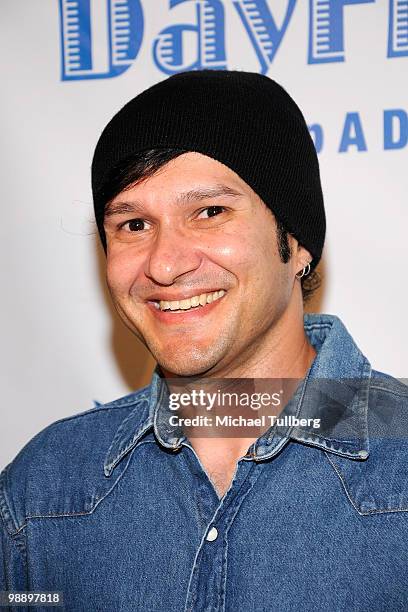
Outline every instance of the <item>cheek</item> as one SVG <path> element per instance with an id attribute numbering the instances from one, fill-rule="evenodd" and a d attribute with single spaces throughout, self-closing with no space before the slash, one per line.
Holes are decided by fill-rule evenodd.
<path id="1" fill-rule="evenodd" d="M 291 292 L 291 272 L 289 263 L 283 263 L 280 257 L 275 230 L 270 219 L 267 215 L 262 224 L 258 223 L 255 227 L 245 232 L 241 232 L 234 245 L 237 265 L 236 269 L 241 279 L 245 281 L 248 292 L 254 300 L 252 307 L 256 303 L 264 305 L 266 303 L 274 304 L 278 307 L 279 303 L 286 302 Z"/>
<path id="2" fill-rule="evenodd" d="M 122 252 L 117 253 L 108 251 L 107 257 L 106 274 L 107 283 L 111 291 L 116 294 L 128 293 L 139 273 L 141 265 L 139 260 L 128 253 Z"/>
<path id="3" fill-rule="evenodd" d="M 254 228 L 240 228 L 240 230 L 224 237 L 222 243 L 218 249 L 218 253 L 225 263 L 230 262 L 231 269 L 245 276 L 249 275 L 254 282 L 258 280 L 262 282 L 265 276 L 270 276 L 270 272 L 275 268 L 278 262 L 280 263 L 279 253 L 275 244 L 275 237 L 273 232 L 258 231 Z"/>
<path id="4" fill-rule="evenodd" d="M 241 269 L 244 270 L 254 265 L 254 262 L 258 261 L 261 253 L 259 245 L 254 237 L 246 230 L 240 228 L 233 232 L 228 231 L 219 236 L 217 240 L 212 242 L 207 252 L 207 256 L 212 257 L 223 263 L 224 267 L 229 267 L 232 271 Z"/>

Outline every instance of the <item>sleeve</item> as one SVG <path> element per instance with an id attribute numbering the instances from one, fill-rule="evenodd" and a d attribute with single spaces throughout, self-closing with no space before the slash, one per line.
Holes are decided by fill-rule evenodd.
<path id="1" fill-rule="evenodd" d="M 3 521 L 1 518 L 0 523 L 0 591 L 5 591 L 7 586 L 6 581 L 6 556 L 5 549 L 4 528 Z"/>
<path id="2" fill-rule="evenodd" d="M 12 513 L 8 502 L 9 496 L 5 486 L 6 475 L 4 470 L 0 475 L 0 591 L 23 591 L 27 590 L 27 583 L 25 537 L 25 527 L 18 529 L 15 526 Z"/>

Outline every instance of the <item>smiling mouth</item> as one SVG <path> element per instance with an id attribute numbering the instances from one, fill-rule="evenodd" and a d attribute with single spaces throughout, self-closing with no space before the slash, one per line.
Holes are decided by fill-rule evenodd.
<path id="1" fill-rule="evenodd" d="M 202 307 L 219 299 L 225 295 L 226 291 L 222 289 L 214 292 L 200 294 L 187 299 L 171 301 L 163 300 L 156 300 L 151 302 L 157 310 L 168 312 L 180 313 Z"/>

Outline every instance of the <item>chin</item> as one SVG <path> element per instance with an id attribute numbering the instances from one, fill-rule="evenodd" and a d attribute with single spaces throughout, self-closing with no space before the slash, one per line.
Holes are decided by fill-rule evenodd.
<path id="1" fill-rule="evenodd" d="M 203 376 L 215 367 L 217 360 L 214 355 L 192 355 L 191 353 L 187 355 L 180 355 L 178 359 L 174 354 L 170 357 L 163 355 L 153 355 L 161 367 L 171 374 L 181 377 Z"/>

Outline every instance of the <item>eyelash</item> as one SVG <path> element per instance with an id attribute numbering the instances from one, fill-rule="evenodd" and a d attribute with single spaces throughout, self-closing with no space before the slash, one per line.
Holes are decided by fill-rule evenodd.
<path id="1" fill-rule="evenodd" d="M 134 218 L 122 223 L 118 227 L 119 229 L 123 229 L 130 223 L 137 221 L 144 222 L 145 220 L 141 218 Z M 200 214 L 206 210 L 212 209 L 213 208 L 217 209 L 221 209 L 224 211 L 228 210 L 225 207 L 216 205 L 206 207 L 200 210 L 199 213 Z M 214 217 L 209 217 L 208 220 L 219 215 L 217 214 L 212 216 Z M 131 233 L 138 233 L 136 232 L 128 232 Z"/>

